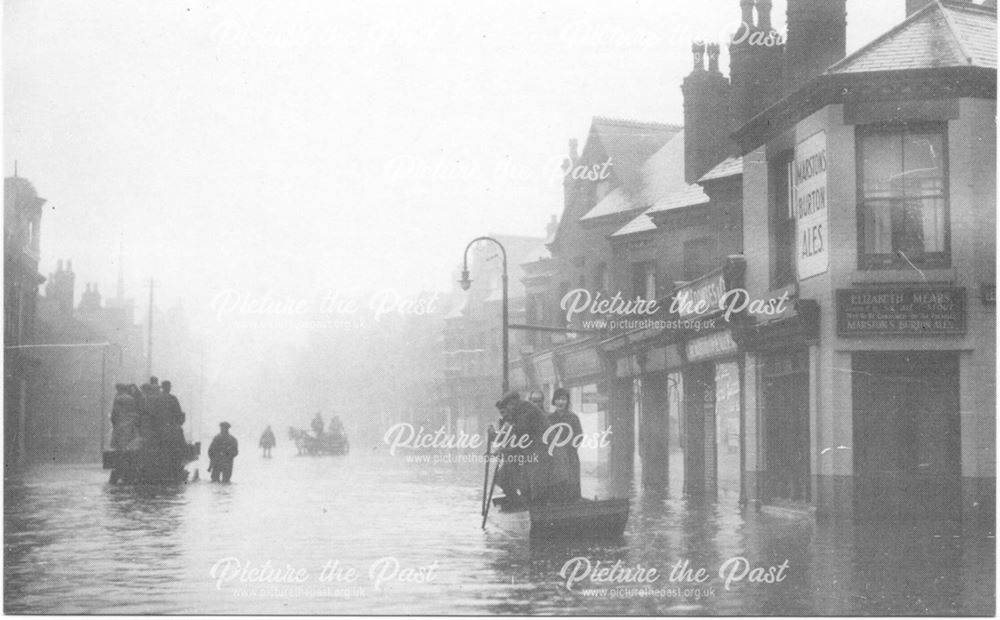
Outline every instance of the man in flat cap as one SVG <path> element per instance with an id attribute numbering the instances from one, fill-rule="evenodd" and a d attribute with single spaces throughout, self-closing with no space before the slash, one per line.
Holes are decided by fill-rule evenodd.
<path id="1" fill-rule="evenodd" d="M 238 443 L 235 437 L 228 433 L 231 426 L 228 422 L 220 422 L 220 433 L 214 437 L 208 450 L 208 454 L 210 461 L 209 470 L 212 482 L 219 482 L 228 483 L 231 478 L 234 460 L 238 453 Z"/>
<path id="2" fill-rule="evenodd" d="M 503 491 L 506 497 L 517 504 L 522 504 L 542 501 L 541 491 L 547 486 L 544 479 L 547 475 L 548 467 L 547 453 L 542 438 L 547 426 L 544 413 L 531 403 L 523 400 L 515 390 L 505 394 L 495 405 L 502 411 L 499 436 L 500 446 L 500 453 L 503 463 L 497 475 L 497 484 Z"/>

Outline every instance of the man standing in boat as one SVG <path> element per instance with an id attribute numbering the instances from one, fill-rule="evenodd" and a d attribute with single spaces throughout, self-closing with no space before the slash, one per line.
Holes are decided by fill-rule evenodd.
<path id="1" fill-rule="evenodd" d="M 543 391 L 539 389 L 536 389 L 531 391 L 528 398 L 529 402 L 538 408 L 541 412 L 547 416 L 549 412 L 546 411 L 545 402 L 545 397 Z"/>
<path id="2" fill-rule="evenodd" d="M 547 486 L 548 469 L 547 454 L 542 438 L 547 426 L 545 416 L 537 407 L 522 399 L 515 390 L 504 395 L 495 405 L 504 413 L 500 423 L 500 453 L 502 464 L 497 474 L 497 484 L 508 498 L 517 503 L 531 503 L 544 501 L 543 493 Z"/>
<path id="3" fill-rule="evenodd" d="M 210 461 L 209 470 L 212 482 L 218 482 L 229 483 L 232 473 L 234 460 L 238 453 L 238 440 L 228 433 L 231 426 L 228 422 L 221 422 L 220 427 L 220 433 L 213 438 L 208 451 Z"/>

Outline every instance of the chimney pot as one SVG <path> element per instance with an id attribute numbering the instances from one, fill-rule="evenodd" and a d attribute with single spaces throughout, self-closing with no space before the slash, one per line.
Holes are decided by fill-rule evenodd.
<path id="1" fill-rule="evenodd" d="M 705 67 L 704 65 L 705 45 L 704 41 L 696 41 L 692 43 L 693 65 L 693 69 L 695 72 L 704 71 Z"/>
<path id="2" fill-rule="evenodd" d="M 740 0 L 740 4 L 742 15 L 742 22 L 749 30 L 753 30 L 755 26 L 753 15 L 754 0 Z"/>
<path id="3" fill-rule="evenodd" d="M 769 31 L 772 30 L 771 14 L 772 6 L 772 0 L 757 0 L 758 29 L 765 31 Z"/>
<path id="4" fill-rule="evenodd" d="M 719 65 L 720 45 L 717 43 L 711 43 L 707 45 L 707 52 L 709 60 L 709 72 L 719 73 Z"/>

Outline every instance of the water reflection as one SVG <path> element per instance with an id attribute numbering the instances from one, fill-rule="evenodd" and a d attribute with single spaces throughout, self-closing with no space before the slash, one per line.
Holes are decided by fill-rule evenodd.
<path id="1" fill-rule="evenodd" d="M 238 461 L 232 485 L 197 483 L 172 487 L 114 487 L 96 467 L 46 466 L 5 480 L 5 610 L 9 613 L 256 613 L 597 614 L 991 614 L 994 608 L 995 543 L 991 533 L 945 524 L 818 526 L 810 518 L 740 511 L 734 504 L 694 502 L 670 493 L 631 489 L 633 511 L 624 538 L 610 541 L 522 540 L 479 528 L 480 467 L 414 464 L 382 455 L 354 455 L 344 458 L 302 458 L 276 453 L 274 459 Z M 658 569 L 657 595 L 610 598 L 607 592 L 625 584 L 580 582 L 568 589 L 562 567 L 579 557 L 603 567 Z M 214 565 L 227 557 L 255 566 L 268 563 L 305 569 L 312 579 L 297 591 L 268 590 L 235 580 L 219 583 L 210 575 Z M 754 567 L 789 563 L 783 582 L 770 584 L 737 581 L 727 590 L 717 572 L 724 562 L 742 556 Z M 407 568 L 436 566 L 434 579 L 418 584 L 395 578 L 375 586 L 368 571 L 387 556 Z M 330 561 L 358 571 L 357 581 L 337 592 L 318 581 L 319 569 Z M 708 576 L 702 583 L 671 578 L 671 570 L 683 562 L 692 572 L 703 568 Z M 588 495 L 604 493 L 600 485 L 589 482 Z"/>

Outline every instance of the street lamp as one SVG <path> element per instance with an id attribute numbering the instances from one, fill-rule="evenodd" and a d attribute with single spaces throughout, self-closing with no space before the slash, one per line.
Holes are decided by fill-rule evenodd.
<path id="1" fill-rule="evenodd" d="M 502 367 L 502 394 L 506 394 L 509 390 L 509 347 L 508 332 L 509 328 L 508 321 L 508 284 L 507 255 L 504 246 L 497 240 L 491 237 L 483 236 L 472 240 L 466 247 L 463 259 L 462 279 L 458 281 L 464 291 L 468 291 L 473 281 L 469 277 L 468 260 L 468 250 L 476 243 L 480 241 L 491 241 L 500 248 L 502 256 L 502 352 L 503 356 Z"/>

